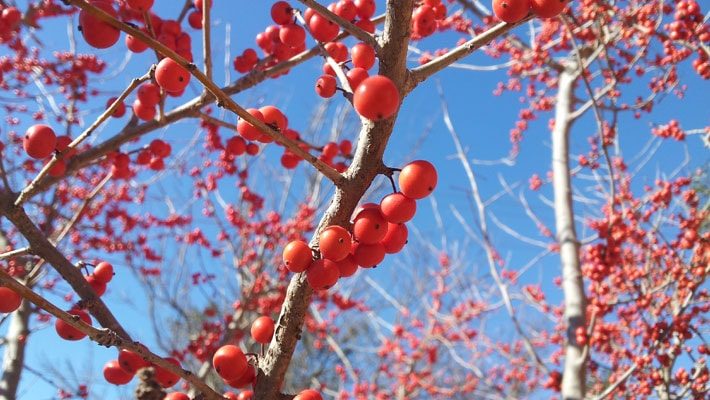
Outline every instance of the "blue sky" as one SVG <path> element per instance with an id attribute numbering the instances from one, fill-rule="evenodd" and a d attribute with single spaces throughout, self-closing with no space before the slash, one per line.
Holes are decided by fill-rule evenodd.
<path id="1" fill-rule="evenodd" d="M 445 94 L 453 122 L 471 159 L 494 160 L 504 157 L 510 149 L 508 133 L 518 116 L 520 93 L 507 93 L 497 98 L 491 94 L 500 80 L 507 80 L 504 71 L 478 72 L 450 68 L 419 87 L 406 99 L 385 157 L 386 164 L 400 166 L 412 157 L 430 159 L 438 168 L 440 180 L 435 196 L 443 218 L 445 232 L 450 240 L 463 240 L 463 232 L 449 210 L 451 204 L 473 222 L 466 178 L 459 162 L 452 157 L 454 146 L 444 124 L 435 81 L 440 84 Z M 710 101 L 707 83 L 699 79 L 687 63 L 678 72 L 688 88 L 682 101 L 670 95 L 656 106 L 653 113 L 638 120 L 625 116 L 620 121 L 619 138 L 624 154 L 628 157 L 636 153 L 651 139 L 650 126 L 676 117 L 687 130 L 708 126 L 707 105 Z M 95 384 L 92 389 L 106 399 L 130 398 L 132 387 L 114 389 L 103 382 L 100 369 L 104 362 L 115 357 L 115 351 L 101 348 L 87 341 L 76 343 L 60 343 L 52 327 L 35 332 L 30 338 L 28 364 L 41 371 L 49 365 L 67 372 L 71 364 L 79 377 L 90 376 Z M 215 81 L 223 83 L 236 77 L 230 61 L 246 47 L 255 47 L 254 36 L 270 24 L 267 3 L 241 0 L 217 1 L 213 12 L 214 26 Z M 321 60 L 314 60 L 299 67 L 283 78 L 271 81 L 234 97 L 237 102 L 248 107 L 260 104 L 275 104 L 287 113 L 291 126 L 298 130 L 305 129 L 312 111 L 320 102 L 312 87 L 320 72 Z M 501 191 L 500 177 L 512 184 L 520 181 L 525 189 L 528 179 L 534 172 L 544 178 L 550 166 L 549 132 L 546 124 L 552 113 L 546 113 L 531 123 L 521 147 L 521 151 L 513 166 L 475 166 L 484 200 Z M 113 76 L 126 59 L 122 42 L 115 48 L 98 52 L 84 44 L 79 33 L 75 31 L 78 51 L 96 53 L 110 63 L 106 74 L 111 77 L 95 83 L 103 92 L 90 107 L 95 115 L 103 109 L 106 99 L 118 93 L 134 78 L 143 74 L 155 57 L 150 52 L 132 56 L 121 73 Z M 145 310 L 132 277 L 125 274 L 111 284 L 106 299 L 121 321 L 144 342 L 151 343 L 153 333 L 145 332 Z M 667 173 L 680 164 L 686 150 L 691 160 L 685 170 L 691 171 L 706 162 L 708 154 L 697 134 L 682 143 L 666 141 L 656 155 L 639 173 L 639 182 L 652 183 L 657 174 Z M 541 239 L 519 205 L 507 198 L 492 205 L 493 211 L 501 221 L 526 235 Z M 521 245 L 515 239 L 497 230 L 493 238 L 505 258 L 510 257 L 511 269 L 523 264 L 537 252 Z M 38 34 L 45 44 L 45 52 L 67 48 L 67 18 L 48 20 Z M 40 400 L 56 398 L 56 389 L 31 374 L 25 374 L 21 385 L 22 399 Z M 175 151 L 188 143 L 196 128 L 195 122 L 185 122 L 149 135 L 148 140 L 158 137 L 169 138 Z M 593 114 L 589 113 L 572 128 L 572 154 L 587 153 L 587 138 L 596 132 Z M 552 277 L 557 275 L 557 261 L 549 256 L 537 270 L 523 279 L 543 283 L 553 303 L 560 298 L 551 283 Z M 434 238 L 435 243 L 440 236 L 430 202 L 422 201 L 414 224 L 424 237 Z M 550 210 L 544 204 L 542 196 L 551 199 L 551 188 L 547 185 L 537 192 L 526 191 L 532 205 L 550 228 L 554 226 Z M 459 36 L 447 33 L 416 44 L 422 49 L 434 50 L 440 47 L 451 47 Z M 177 16 L 181 1 L 157 1 L 155 7 L 160 16 Z M 392 279 L 386 265 L 398 256 L 390 256 L 384 267 L 367 273 L 385 286 Z M 110 123 L 94 138 L 101 142 L 125 123 L 126 118 Z M 501 62 L 478 53 L 462 61 L 478 65 L 493 65 Z M 193 36 L 193 52 L 197 61 L 201 59 L 200 32 L 185 27 Z M 197 83 L 193 80 L 184 97 L 168 103 L 168 108 L 199 93 Z M 646 85 L 636 84 L 629 87 L 629 94 L 646 95 Z M 270 147 L 267 157 L 277 160 L 281 152 Z M 311 167 L 301 165 L 295 174 L 302 176 Z M 526 38 L 527 28 L 519 28 L 517 33 Z M 479 249 L 471 248 L 470 253 L 483 256 Z M 7 130 L 4 126 L 0 138 L 4 139 Z M 0 47 L 0 56 L 8 50 Z M 380 192 L 370 200 L 379 200 Z M 338 105 L 346 104 L 339 98 Z"/>

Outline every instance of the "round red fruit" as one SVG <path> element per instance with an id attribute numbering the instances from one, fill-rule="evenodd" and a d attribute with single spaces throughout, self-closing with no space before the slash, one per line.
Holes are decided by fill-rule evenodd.
<path id="1" fill-rule="evenodd" d="M 312 35 L 315 40 L 325 43 L 333 41 L 337 36 L 339 32 L 339 26 L 327 19 L 321 15 L 316 13 L 312 16 L 308 22 L 309 27 Z"/>
<path id="2" fill-rule="evenodd" d="M 0 312 L 5 313 L 9 313 L 13 312 L 19 308 L 21 304 L 22 297 L 13 290 L 7 287 L 0 287 Z"/>
<path id="3" fill-rule="evenodd" d="M 310 389 L 307 389 L 302 391 L 297 395 L 295 396 L 293 400 L 323 400 L 323 399 L 320 393 L 314 390 Z"/>
<path id="4" fill-rule="evenodd" d="M 358 266 L 351 254 L 350 255 L 342 260 L 336 263 L 339 269 L 340 277 L 349 277 L 353 275 L 358 270 Z"/>
<path id="5" fill-rule="evenodd" d="M 538 17 L 543 19 L 552 18 L 562 13 L 567 4 L 567 0 L 529 0 L 530 4 L 530 8 L 533 13 Z"/>
<path id="6" fill-rule="evenodd" d="M 293 9 L 288 2 L 284 1 L 278 1 L 272 5 L 271 14 L 272 20 L 276 23 L 280 25 L 284 25 L 292 22 L 293 18 Z"/>
<path id="7" fill-rule="evenodd" d="M 282 256 L 284 264 L 288 270 L 295 273 L 299 273 L 305 271 L 312 262 L 312 251 L 306 242 L 299 240 L 288 243 L 285 247 Z"/>
<path id="8" fill-rule="evenodd" d="M 267 316 L 261 316 L 254 321 L 251 326 L 250 332 L 252 337 L 257 343 L 264 344 L 268 344 L 271 340 L 275 329 L 275 325 L 273 319 Z"/>
<path id="9" fill-rule="evenodd" d="M 423 160 L 417 160 L 406 165 L 399 174 L 399 184 L 401 192 L 406 196 L 415 199 L 421 199 L 432 193 L 437 184 L 438 176 L 435 167 L 427 161 Z"/>
<path id="10" fill-rule="evenodd" d="M 79 23 L 82 34 L 86 42 L 93 47 L 101 49 L 107 48 L 112 46 L 117 42 L 120 37 L 120 30 L 116 28 L 85 10 L 82 10 L 79 15 Z M 102 10 L 117 19 L 118 15 L 111 2 L 102 0 L 103 1 L 93 1 L 92 5 Z"/>
<path id="11" fill-rule="evenodd" d="M 164 388 L 169 388 L 173 386 L 178 383 L 180 379 L 179 375 L 173 373 L 161 367 L 155 366 L 155 380 Z M 174 358 L 165 358 L 165 362 L 166 361 L 180 368 L 180 362 Z"/>
<path id="12" fill-rule="evenodd" d="M 356 91 L 360 84 L 369 77 L 369 74 L 364 68 L 356 67 L 348 71 L 346 75 L 347 78 L 352 90 Z"/>
<path id="13" fill-rule="evenodd" d="M 492 6 L 494 14 L 502 21 L 509 23 L 514 23 L 519 21 L 526 16 L 530 8 L 530 0 L 493 0 Z"/>
<path id="14" fill-rule="evenodd" d="M 249 140 L 255 140 L 262 135 L 260 130 L 243 119 L 241 118 L 237 124 L 237 131 L 244 139 Z M 257 109 L 251 108 L 246 110 L 250 114 L 255 118 L 260 121 L 264 122 L 264 115 Z"/>
<path id="15" fill-rule="evenodd" d="M 345 258 L 350 252 L 352 244 L 352 238 L 350 233 L 343 227 L 336 225 L 332 225 L 325 228 L 319 235 L 319 246 L 322 257 L 336 262 Z"/>
<path id="16" fill-rule="evenodd" d="M 190 76 L 189 72 L 175 61 L 169 58 L 163 58 L 158 65 L 155 72 L 155 79 L 159 86 L 169 92 L 180 92 L 189 84 Z"/>
<path id="17" fill-rule="evenodd" d="M 322 75 L 316 82 L 315 90 L 317 94 L 321 97 L 325 98 L 329 98 L 333 96 L 336 92 L 337 84 L 336 78 L 331 75 Z"/>
<path id="18" fill-rule="evenodd" d="M 384 260 L 385 254 L 386 254 L 384 246 L 382 243 L 366 244 L 356 242 L 353 247 L 353 260 L 360 266 L 366 268 L 370 268 L 374 267 Z"/>
<path id="19" fill-rule="evenodd" d="M 379 207 L 373 207 L 361 211 L 355 218 L 353 226 L 353 236 L 356 241 L 366 244 L 374 244 L 380 242 L 385 236 L 387 232 L 387 222 L 381 212 Z"/>
<path id="20" fill-rule="evenodd" d="M 373 47 L 365 43 L 359 43 L 352 47 L 351 51 L 351 55 L 352 61 L 354 66 L 368 70 L 374 65 L 376 56 L 375 51 Z"/>
<path id="21" fill-rule="evenodd" d="M 376 9 L 376 5 L 375 0 L 355 0 L 354 3 L 356 7 L 358 16 L 362 18 L 367 19 L 371 18 L 374 14 Z"/>
<path id="22" fill-rule="evenodd" d="M 125 103 L 121 102 L 114 111 L 112 115 L 112 117 L 116 118 L 120 118 L 124 116 L 126 111 L 126 108 Z M 107 102 L 106 107 L 107 109 L 119 98 L 113 97 L 112 97 Z"/>
<path id="23" fill-rule="evenodd" d="M 388 229 L 387 233 L 380 243 L 384 246 L 385 253 L 392 254 L 400 252 L 407 243 L 408 235 L 408 230 L 405 224 L 402 223 L 398 224 L 388 224 Z"/>
<path id="24" fill-rule="evenodd" d="M 93 276 L 98 280 L 102 282 L 106 283 L 110 282 L 114 274 L 114 270 L 112 264 L 104 261 L 97 264 L 93 272 Z"/>
<path id="25" fill-rule="evenodd" d="M 389 78 L 380 75 L 376 75 L 367 78 L 358 86 L 354 93 L 353 102 L 355 108 L 360 115 L 368 119 L 376 121 L 388 118 L 395 114 L 400 104 L 400 97 L 398 89 Z"/>
<path id="26" fill-rule="evenodd" d="M 217 373 L 225 380 L 235 380 L 241 377 L 246 372 L 248 365 L 246 357 L 240 348 L 234 345 L 226 345 L 219 348 L 215 353 L 213 357 L 213 365 Z"/>
<path id="27" fill-rule="evenodd" d="M 318 290 L 329 288 L 336 284 L 339 277 L 340 277 L 339 270 L 337 263 L 326 259 L 320 259 L 318 260 L 314 260 L 310 266 L 306 271 L 306 277 L 309 284 L 313 289 Z"/>
<path id="28" fill-rule="evenodd" d="M 134 374 L 140 369 L 148 367 L 150 364 L 146 361 L 139 355 L 131 351 L 123 349 L 119 352 L 118 359 L 119 364 L 123 370 L 129 373 Z"/>
<path id="29" fill-rule="evenodd" d="M 396 224 L 410 221 L 414 216 L 416 212 L 416 201 L 413 199 L 406 196 L 400 192 L 394 193 L 388 195 L 383 198 L 380 204 L 380 208 L 383 215 L 388 222 Z"/>
<path id="30" fill-rule="evenodd" d="M 55 149 L 57 140 L 56 135 L 51 127 L 42 124 L 38 124 L 30 127 L 26 132 L 23 142 L 24 149 L 29 156 L 36 159 L 42 159 L 50 156 Z"/>
<path id="31" fill-rule="evenodd" d="M 55 322 L 55 329 L 58 335 L 62 338 L 66 340 L 73 341 L 77 341 L 83 339 L 86 335 L 86 334 L 77 329 L 76 329 L 61 319 L 57 319 Z M 88 313 L 82 310 L 74 309 L 67 312 L 70 314 L 78 317 L 78 319 L 91 326 L 91 319 Z"/>
<path id="32" fill-rule="evenodd" d="M 134 375 L 122 369 L 119 364 L 118 360 L 112 360 L 107 362 L 104 366 L 103 371 L 103 375 L 106 381 L 111 384 L 118 385 L 124 385 L 130 382 Z"/>

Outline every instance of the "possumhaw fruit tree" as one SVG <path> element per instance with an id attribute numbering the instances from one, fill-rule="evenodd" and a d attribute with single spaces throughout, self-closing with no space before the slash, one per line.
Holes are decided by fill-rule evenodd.
<path id="1" fill-rule="evenodd" d="M 408 0 L 268 1 L 40 0 L 0 2 L 0 96 L 5 116 L 0 135 L 0 307 L 4 349 L 0 399 L 47 396 L 27 378 L 32 373 L 61 398 L 210 399 L 321 399 L 620 398 L 705 399 L 710 391 L 707 334 L 710 256 L 707 155 L 707 111 L 710 70 L 710 25 L 698 1 L 556 0 Z M 79 367 L 94 354 L 78 345 L 103 346 L 101 365 L 70 377 L 64 368 L 35 369 L 33 349 L 55 349 Z M 417 139 L 415 132 L 425 122 L 440 132 Z M 241 31 L 255 27 L 248 37 L 232 34 L 233 26 Z M 686 102 L 699 94 L 705 105 Z"/>

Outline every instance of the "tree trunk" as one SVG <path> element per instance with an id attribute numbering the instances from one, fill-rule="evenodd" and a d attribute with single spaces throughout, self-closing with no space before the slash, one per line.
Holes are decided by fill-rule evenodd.
<path id="1" fill-rule="evenodd" d="M 20 307 L 12 314 L 10 324 L 7 332 L 5 350 L 3 355 L 2 372 L 2 377 L 0 381 L 0 400 L 12 400 L 16 399 L 17 391 L 24 367 L 26 340 L 29 333 L 28 325 L 31 312 L 31 304 L 27 301 L 23 301 Z"/>
<path id="2" fill-rule="evenodd" d="M 557 237 L 561 262 L 565 310 L 564 315 L 567 326 L 567 337 L 561 393 L 564 400 L 583 400 L 585 395 L 585 362 L 583 352 L 583 346 L 576 342 L 575 330 L 586 325 L 585 316 L 586 300 L 579 256 L 579 244 L 575 228 L 569 160 L 569 134 L 572 123 L 570 116 L 572 109 L 574 86 L 577 75 L 569 68 L 560 73 L 555 115 L 555 124 L 552 134 L 552 157 L 554 202 Z"/>

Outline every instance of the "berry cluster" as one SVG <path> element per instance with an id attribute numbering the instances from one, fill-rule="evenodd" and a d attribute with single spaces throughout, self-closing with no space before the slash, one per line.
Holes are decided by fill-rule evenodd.
<path id="1" fill-rule="evenodd" d="M 539 18 L 547 19 L 552 18 L 558 15 L 563 11 L 567 4 L 567 0 L 493 0 L 492 5 L 493 11 L 497 18 L 508 23 L 514 23 L 521 20 L 531 12 Z"/>
<path id="2" fill-rule="evenodd" d="M 155 371 L 154 379 L 162 388 L 170 388 L 177 384 L 181 380 L 179 376 L 165 369 L 152 364 L 147 361 L 139 354 L 124 349 L 120 351 L 117 359 L 108 361 L 104 366 L 103 371 L 104 378 L 108 383 L 116 385 L 124 385 L 128 384 L 139 370 L 144 368 L 153 367 Z M 176 358 L 169 357 L 164 360 L 178 367 L 182 366 Z"/>
<path id="3" fill-rule="evenodd" d="M 10 6 L 5 6 L 0 3 L 0 43 L 7 41 L 19 32 L 22 19 L 22 14 L 18 8 Z"/>
<path id="4" fill-rule="evenodd" d="M 447 11 L 446 7 L 441 0 L 424 0 L 414 11 L 412 15 L 412 39 L 419 39 L 430 36 L 437 31 L 439 23 L 445 19 L 447 15 Z"/>
<path id="5" fill-rule="evenodd" d="M 365 268 L 371 268 L 382 262 L 386 254 L 394 254 L 402 250 L 407 241 L 408 233 L 405 223 L 413 218 L 416 212 L 416 200 L 428 196 L 437 185 L 437 174 L 433 165 L 427 161 L 419 160 L 406 165 L 400 172 L 399 181 L 401 191 L 385 196 L 379 204 L 369 203 L 363 205 L 356 210 L 353 217 L 352 232 L 339 225 L 331 225 L 322 230 L 318 237 L 320 257 L 314 259 L 312 250 L 306 242 L 299 240 L 292 241 L 285 246 L 282 256 L 283 262 L 289 271 L 296 273 L 304 272 L 311 287 L 317 290 L 330 288 L 342 277 L 352 276 L 357 270 L 358 266 Z"/>

